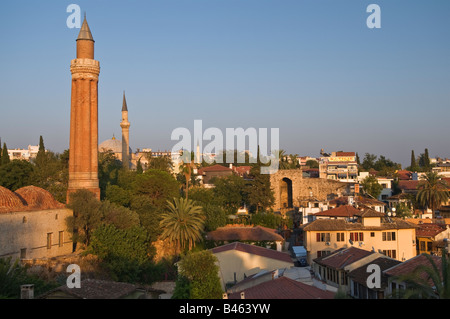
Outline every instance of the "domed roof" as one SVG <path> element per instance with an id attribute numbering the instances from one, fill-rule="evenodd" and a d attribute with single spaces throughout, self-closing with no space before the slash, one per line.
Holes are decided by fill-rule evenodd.
<path id="1" fill-rule="evenodd" d="M 29 209 L 38 210 L 55 209 L 59 208 L 63 208 L 64 206 L 63 204 L 55 200 L 53 196 L 47 190 L 34 186 L 27 186 L 19 189 L 14 192 L 19 195 L 28 206 Z"/>
<path id="2" fill-rule="evenodd" d="M 111 139 L 104 141 L 99 145 L 99 151 L 101 152 L 105 152 L 109 150 L 113 152 L 114 153 L 122 153 L 122 141 L 117 139 L 113 136 Z M 132 151 L 130 147 L 129 150 L 129 151 L 131 155 Z"/>
<path id="3" fill-rule="evenodd" d="M 21 211 L 26 210 L 26 206 L 19 196 L 15 193 L 8 189 L 1 186 L 0 187 L 0 212 L 6 212 Z"/>
<path id="4" fill-rule="evenodd" d="M 121 140 L 116 139 L 114 136 L 112 138 L 103 142 L 99 145 L 99 151 L 104 152 L 110 150 L 114 153 L 121 153 L 122 151 L 122 144 Z"/>

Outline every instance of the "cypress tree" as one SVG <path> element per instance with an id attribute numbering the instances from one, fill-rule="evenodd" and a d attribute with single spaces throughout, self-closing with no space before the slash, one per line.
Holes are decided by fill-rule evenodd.
<path id="1" fill-rule="evenodd" d="M 1 160 L 2 156 L 2 152 L 1 139 L 0 140 L 0 167 L 2 165 L 2 161 Z"/>
<path id="2" fill-rule="evenodd" d="M 425 150 L 424 159 L 424 167 L 427 169 L 431 168 L 430 167 L 430 160 L 429 155 L 427 147 Z"/>
<path id="3" fill-rule="evenodd" d="M 3 145 L 1 160 L 1 164 L 4 165 L 9 163 L 10 162 L 10 158 L 8 152 L 8 150 L 5 142 Z"/>
<path id="4" fill-rule="evenodd" d="M 41 166 L 45 163 L 46 156 L 45 152 L 45 148 L 43 138 L 44 137 L 40 136 L 39 149 L 39 150 L 36 156 L 36 165 Z"/>
<path id="5" fill-rule="evenodd" d="M 410 166 L 411 170 L 415 170 L 417 163 L 416 165 L 416 160 L 414 150 L 412 150 L 411 153 L 411 162 Z"/>

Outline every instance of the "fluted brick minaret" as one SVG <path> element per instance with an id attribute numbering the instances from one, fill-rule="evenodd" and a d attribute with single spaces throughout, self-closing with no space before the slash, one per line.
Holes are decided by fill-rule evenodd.
<path id="1" fill-rule="evenodd" d="M 87 189 L 91 191 L 100 199 L 100 194 L 98 174 L 98 81 L 100 70 L 100 65 L 98 61 L 94 60 L 94 40 L 85 17 L 77 40 L 77 54 L 76 59 L 72 60 L 70 68 L 72 75 L 71 111 L 70 124 L 70 142 L 69 165 L 69 179 L 67 200 L 69 200 L 69 194 L 80 189 Z"/>
<path id="2" fill-rule="evenodd" d="M 122 116 L 122 120 L 120 124 L 120 125 L 122 129 L 122 159 L 123 167 L 127 168 L 128 170 L 130 166 L 129 135 L 129 130 L 130 124 L 128 120 L 128 112 L 126 100 L 125 95 L 125 91 L 123 94 Z"/>

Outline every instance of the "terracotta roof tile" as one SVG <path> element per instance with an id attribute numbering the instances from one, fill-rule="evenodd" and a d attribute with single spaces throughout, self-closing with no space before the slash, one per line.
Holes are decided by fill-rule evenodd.
<path id="1" fill-rule="evenodd" d="M 243 291 L 245 295 L 245 299 L 334 299 L 334 293 L 300 282 L 291 279 L 286 277 L 279 277 L 275 279 L 270 280 L 244 290 Z M 230 299 L 241 299 L 241 292 L 230 293 L 228 297 Z"/>
<path id="2" fill-rule="evenodd" d="M 331 268 L 338 269 L 342 269 L 347 266 L 357 261 L 370 255 L 374 254 L 374 252 L 354 247 L 351 247 L 344 249 L 332 254 L 319 259 L 315 259 L 314 261 L 320 264 Z"/>
<path id="3" fill-rule="evenodd" d="M 441 269 L 441 257 L 426 255 L 428 254 L 421 254 L 414 257 L 384 271 L 384 274 L 391 276 L 400 276 L 410 274 L 418 267 L 422 265 L 429 267 L 433 266 L 432 265 L 427 257 L 431 257 L 440 271 Z M 427 279 L 428 275 L 423 271 L 420 276 L 423 279 Z"/>
<path id="4" fill-rule="evenodd" d="M 207 234 L 207 239 L 217 241 L 233 241 L 237 240 L 262 241 L 281 241 L 285 239 L 281 235 L 277 234 L 275 230 L 259 226 L 255 227 L 221 227 Z"/>
<path id="5" fill-rule="evenodd" d="M 440 233 L 446 230 L 446 226 L 441 224 L 425 223 L 427 224 L 419 224 L 417 229 L 416 230 L 416 237 L 427 237 L 431 238 L 434 237 Z"/>
<path id="6" fill-rule="evenodd" d="M 313 214 L 315 215 L 313 216 L 321 216 L 340 217 L 352 217 L 360 213 L 360 211 L 356 208 L 350 205 L 343 205 L 328 210 Z"/>

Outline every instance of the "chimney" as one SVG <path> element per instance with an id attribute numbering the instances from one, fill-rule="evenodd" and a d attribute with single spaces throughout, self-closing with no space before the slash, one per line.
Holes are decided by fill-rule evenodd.
<path id="1" fill-rule="evenodd" d="M 34 285 L 32 284 L 24 284 L 26 285 L 21 285 L 21 299 L 34 299 Z"/>

